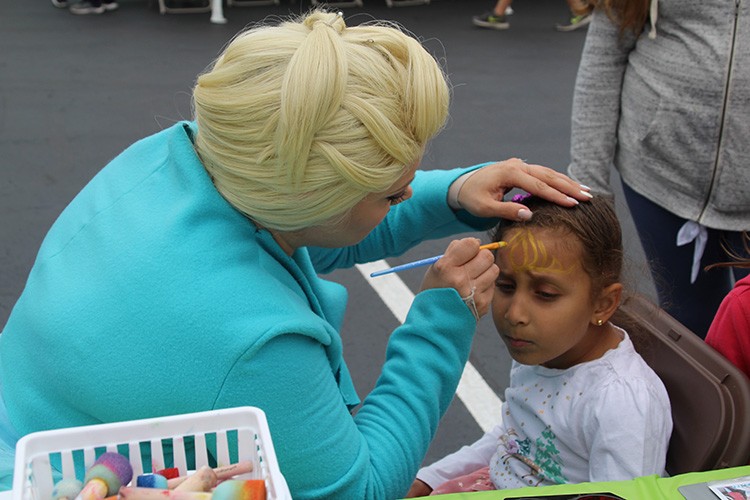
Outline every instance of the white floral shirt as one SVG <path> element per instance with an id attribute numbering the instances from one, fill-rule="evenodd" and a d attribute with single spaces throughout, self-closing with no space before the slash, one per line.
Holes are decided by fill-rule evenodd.
<path id="1" fill-rule="evenodd" d="M 626 332 L 622 331 L 623 339 L 617 347 L 598 359 L 563 370 L 524 365 L 514 362 L 511 369 L 510 387 L 506 390 L 501 423 L 475 443 L 460 450 L 421 470 L 417 477 L 433 487 L 489 464 L 491 479 L 498 489 L 565 483 L 630 479 L 638 476 L 664 473 L 668 444 L 672 429 L 671 409 L 667 393 L 661 381 L 635 350 Z"/>

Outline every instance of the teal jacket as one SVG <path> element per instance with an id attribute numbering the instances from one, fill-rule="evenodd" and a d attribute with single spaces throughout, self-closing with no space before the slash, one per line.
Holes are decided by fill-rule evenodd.
<path id="1" fill-rule="evenodd" d="M 391 334 L 381 376 L 354 416 L 349 412 L 360 403 L 343 357 L 340 330 L 348 296 L 343 286 L 321 279 L 318 274 L 402 253 L 423 240 L 486 228 L 492 222 L 454 213 L 446 203 L 447 188 L 464 170 L 419 172 L 413 184 L 414 198 L 393 208 L 385 220 L 359 245 L 341 249 L 301 248 L 288 257 L 267 231 L 259 229 L 225 201 L 214 188 L 193 147 L 194 123 L 183 122 L 134 144 L 105 167 L 64 210 L 44 240 L 25 287 L 0 337 L 0 377 L 8 421 L 16 436 L 42 430 L 250 405 L 266 411 L 278 458 L 294 498 L 392 499 L 405 495 L 453 395 L 469 352 L 476 321 L 453 288 L 430 290 L 417 294 L 406 321 Z"/>

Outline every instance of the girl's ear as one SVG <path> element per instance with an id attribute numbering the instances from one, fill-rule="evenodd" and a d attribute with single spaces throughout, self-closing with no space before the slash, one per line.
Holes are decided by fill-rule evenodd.
<path id="1" fill-rule="evenodd" d="M 619 307 L 621 299 L 623 287 L 621 283 L 614 283 L 604 288 L 599 295 L 595 302 L 595 307 L 591 319 L 591 323 L 595 325 L 600 326 L 608 321 L 609 319 Z"/>

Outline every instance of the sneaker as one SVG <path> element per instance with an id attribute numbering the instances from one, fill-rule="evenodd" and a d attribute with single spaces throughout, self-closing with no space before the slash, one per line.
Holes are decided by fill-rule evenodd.
<path id="1" fill-rule="evenodd" d="M 68 6 L 67 0 L 51 0 L 52 3 L 54 7 L 61 8 L 67 8 Z"/>
<path id="2" fill-rule="evenodd" d="M 73 14 L 80 15 L 97 14 L 101 14 L 107 11 L 111 11 L 116 10 L 119 6 L 116 1 L 113 1 L 105 3 L 103 2 L 98 6 L 93 5 L 90 1 L 86 0 L 74 4 L 69 7 L 69 11 Z"/>
<path id="3" fill-rule="evenodd" d="M 508 29 L 511 26 L 504 15 L 499 16 L 491 12 L 482 14 L 481 16 L 473 16 L 472 21 L 474 25 L 479 27 L 500 30 Z"/>
<path id="4" fill-rule="evenodd" d="M 69 9 L 70 13 L 78 15 L 97 14 L 101 14 L 105 12 L 105 8 L 103 4 L 96 6 L 85 0 L 80 2 L 70 5 Z"/>
<path id="5" fill-rule="evenodd" d="M 185 10 L 194 9 L 210 9 L 210 0 L 165 0 L 165 6 L 170 9 L 187 9 Z"/>
<path id="6" fill-rule="evenodd" d="M 555 26 L 558 31 L 564 31 L 564 32 L 576 30 L 583 27 L 587 26 L 591 21 L 591 14 L 581 15 L 573 16 L 570 20 L 568 24 L 559 24 Z"/>

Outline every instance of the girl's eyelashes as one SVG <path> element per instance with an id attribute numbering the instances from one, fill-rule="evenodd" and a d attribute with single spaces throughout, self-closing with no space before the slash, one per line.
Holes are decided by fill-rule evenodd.
<path id="1" fill-rule="evenodd" d="M 515 289 L 515 284 L 512 282 L 504 279 L 502 280 L 497 280 L 495 285 L 499 292 L 508 294 L 513 292 Z"/>
<path id="2" fill-rule="evenodd" d="M 506 278 L 501 278 L 495 281 L 495 286 L 498 292 L 503 294 L 510 295 L 516 293 L 516 283 L 513 281 Z M 534 294 L 539 300 L 549 302 L 556 300 L 561 294 L 557 292 L 535 287 L 531 287 Z"/>
<path id="3" fill-rule="evenodd" d="M 551 301 L 555 299 L 560 295 L 552 292 L 542 291 L 541 290 L 536 292 L 537 296 L 541 299 L 547 301 Z"/>

